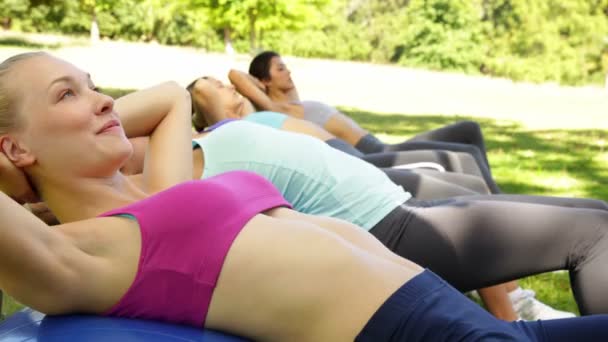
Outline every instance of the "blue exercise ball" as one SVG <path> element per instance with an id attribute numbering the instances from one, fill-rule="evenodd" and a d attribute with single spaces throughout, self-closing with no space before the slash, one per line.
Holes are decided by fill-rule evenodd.
<path id="1" fill-rule="evenodd" d="M 9 317 L 4 321 L 0 323 L 0 341 L 6 342 L 23 341 L 56 342 L 75 341 L 98 342 L 102 341 L 121 342 L 237 342 L 245 342 L 249 340 L 206 329 L 199 329 L 192 327 L 151 321 L 83 315 L 55 316 L 48 316 L 30 309 L 25 309 Z"/>

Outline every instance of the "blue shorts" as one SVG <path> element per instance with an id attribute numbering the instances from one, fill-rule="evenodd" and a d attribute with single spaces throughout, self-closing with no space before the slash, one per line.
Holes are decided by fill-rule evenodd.
<path id="1" fill-rule="evenodd" d="M 356 342 L 424 341 L 545 341 L 546 337 L 544 333 L 543 325 L 539 322 L 526 322 L 510 323 L 496 319 L 478 305 L 467 298 L 429 270 L 426 270 L 406 283 L 390 297 L 386 301 L 377 311 L 356 338 Z"/>

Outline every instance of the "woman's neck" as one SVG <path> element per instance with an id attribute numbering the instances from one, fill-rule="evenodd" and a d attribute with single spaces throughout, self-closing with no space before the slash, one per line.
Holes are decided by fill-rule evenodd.
<path id="1" fill-rule="evenodd" d="M 283 103 L 300 102 L 299 95 L 295 87 L 288 90 L 283 90 L 272 88 L 268 90 L 267 94 L 270 99 L 276 102 Z"/>
<path id="2" fill-rule="evenodd" d="M 106 178 L 89 178 L 71 179 L 66 181 L 63 176 L 61 180 L 45 178 L 37 186 L 43 199 L 60 222 L 64 223 L 92 218 L 112 209 L 123 206 L 147 197 L 145 193 L 120 172 L 116 172 L 113 176 Z"/>

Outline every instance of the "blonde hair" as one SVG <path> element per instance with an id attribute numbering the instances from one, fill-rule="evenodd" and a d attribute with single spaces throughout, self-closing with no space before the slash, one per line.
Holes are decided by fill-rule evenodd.
<path id="1" fill-rule="evenodd" d="M 12 68 L 17 64 L 22 61 L 35 57 L 47 55 L 45 52 L 39 51 L 37 52 L 29 52 L 16 55 L 13 56 L 0 63 L 0 134 L 6 134 L 11 129 L 17 126 L 19 121 L 19 117 L 17 111 L 17 104 L 19 100 L 18 95 L 11 92 L 8 85 L 10 84 L 9 75 Z"/>
<path id="2" fill-rule="evenodd" d="M 206 77 L 202 77 L 196 79 L 189 84 L 186 88 L 188 92 L 190 92 L 191 103 L 192 107 L 192 114 L 191 118 L 193 127 L 199 132 L 205 129 L 209 124 L 204 115 L 205 109 L 200 106 L 195 100 L 194 87 L 196 83 L 199 79 L 206 79 Z"/>

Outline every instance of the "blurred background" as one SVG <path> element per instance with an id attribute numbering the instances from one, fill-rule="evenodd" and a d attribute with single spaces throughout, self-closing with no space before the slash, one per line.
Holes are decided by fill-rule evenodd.
<path id="1" fill-rule="evenodd" d="M 209 51 L 233 53 L 248 53 L 266 49 L 276 50 L 286 55 L 381 63 L 504 77 L 517 80 L 575 85 L 589 84 L 604 85 L 608 69 L 608 0 L 175 0 L 86 0 L 82 1 L 2 0 L 0 4 L 0 24 L 6 30 L 29 32 L 57 32 L 73 35 L 89 35 L 92 41 L 104 39 L 151 42 L 200 48 Z"/>

